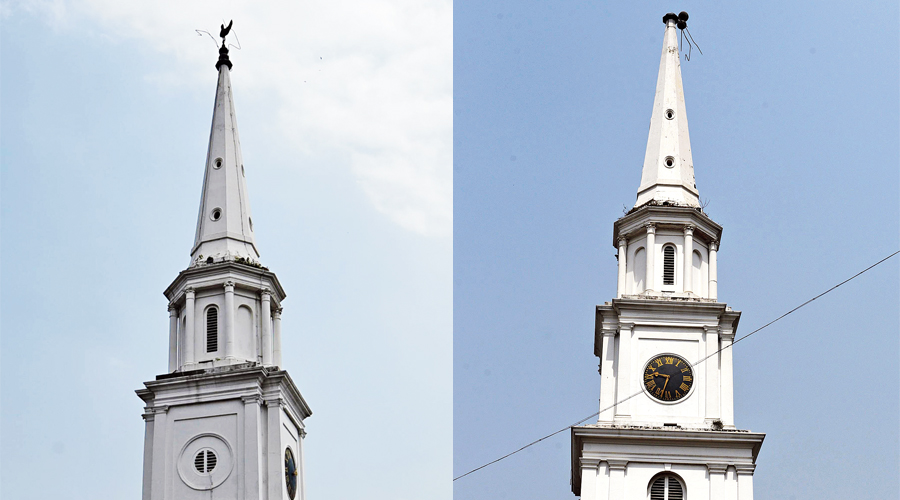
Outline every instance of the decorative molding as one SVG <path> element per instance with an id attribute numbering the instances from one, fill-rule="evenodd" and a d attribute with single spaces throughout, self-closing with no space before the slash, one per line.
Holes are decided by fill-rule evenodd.
<path id="1" fill-rule="evenodd" d="M 753 475 L 755 470 L 756 466 L 755 464 L 735 464 L 734 466 L 736 470 L 737 475 Z"/>
<path id="2" fill-rule="evenodd" d="M 260 295 L 263 300 L 267 300 L 267 298 L 271 296 L 271 290 L 267 288 L 262 288 L 259 292 Z"/>
<path id="3" fill-rule="evenodd" d="M 707 463 L 708 470 L 710 475 L 715 474 L 723 474 L 723 475 L 727 472 L 728 464 L 724 463 Z"/>
<path id="4" fill-rule="evenodd" d="M 631 331 L 632 331 L 635 326 L 635 323 L 624 322 L 620 322 L 619 325 L 619 330 L 620 332 L 624 330 Z"/>
<path id="5" fill-rule="evenodd" d="M 233 293 L 235 285 L 235 282 L 231 280 L 228 280 L 224 282 L 224 287 L 226 291 L 227 292 L 232 291 Z M 231 288 L 231 290 L 227 289 Z"/>
<path id="6" fill-rule="evenodd" d="M 718 249 L 719 242 L 718 240 L 714 240 L 709 243 L 709 250 L 712 251 L 717 251 Z"/>
<path id="7" fill-rule="evenodd" d="M 619 247 L 626 246 L 627 246 L 627 238 L 623 236 L 620 236 L 617 241 Z"/>
<path id="8" fill-rule="evenodd" d="M 629 460 L 621 460 L 611 459 L 606 461 L 609 465 L 610 471 L 618 470 L 625 471 Z"/>
<path id="9" fill-rule="evenodd" d="M 193 299 L 194 297 L 195 291 L 193 287 L 189 286 L 185 288 L 185 294 L 186 298 L 188 298 Z"/>
<path id="10" fill-rule="evenodd" d="M 703 328 L 706 334 L 720 334 L 721 332 L 718 326 L 714 326 L 704 325 Z"/>
<path id="11" fill-rule="evenodd" d="M 597 469 L 602 460 L 598 458 L 581 457 L 580 460 L 581 468 Z"/>
<path id="12" fill-rule="evenodd" d="M 261 396 L 253 394 L 255 395 L 247 395 L 240 397 L 245 405 L 250 404 L 262 404 L 263 400 Z"/>
<path id="13" fill-rule="evenodd" d="M 177 314 L 177 309 L 174 303 L 169 303 L 167 308 L 169 313 L 169 317 L 176 316 Z"/>
<path id="14" fill-rule="evenodd" d="M 685 225 L 683 228 L 683 232 L 685 236 L 692 236 L 695 228 L 693 225 Z"/>
<path id="15" fill-rule="evenodd" d="M 272 397 L 264 398 L 265 404 L 269 407 L 276 407 L 276 406 L 280 408 L 285 406 L 285 402 L 283 398 L 275 396 L 277 397 Z"/>
<path id="16" fill-rule="evenodd" d="M 145 407 L 145 414 L 149 415 L 153 415 L 163 413 L 168 413 L 169 405 L 158 405 L 160 406 Z"/>
<path id="17" fill-rule="evenodd" d="M 282 307 L 277 307 L 273 309 L 272 314 L 273 312 L 273 317 L 278 318 L 281 316 L 283 309 Z"/>
<path id="18" fill-rule="evenodd" d="M 644 226 L 646 230 L 647 234 L 655 234 L 656 228 L 656 224 L 654 223 L 649 223 Z"/>
<path id="19" fill-rule="evenodd" d="M 300 428 L 299 431 L 299 432 L 301 439 L 306 437 L 307 433 L 304 428 Z"/>
<path id="20" fill-rule="evenodd" d="M 607 337 L 612 337 L 616 335 L 617 333 L 617 329 L 602 329 L 601 332 L 602 336 Z"/>

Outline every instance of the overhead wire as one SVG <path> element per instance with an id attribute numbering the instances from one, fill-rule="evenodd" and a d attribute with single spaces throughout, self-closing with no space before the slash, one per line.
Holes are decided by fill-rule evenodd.
<path id="1" fill-rule="evenodd" d="M 694 363 L 693 367 L 699 365 L 739 342 L 768 327 L 814 301 L 842 286 L 900 253 L 899 249 L 848 278 L 831 287 L 756 329 L 726 345 Z M 540 442 L 574 427 L 637 396 L 644 391 L 640 390 L 605 407 L 575 423 L 533 441 L 509 453 L 458 476 L 452 480 L 455 481 L 503 460 L 524 450 Z"/>

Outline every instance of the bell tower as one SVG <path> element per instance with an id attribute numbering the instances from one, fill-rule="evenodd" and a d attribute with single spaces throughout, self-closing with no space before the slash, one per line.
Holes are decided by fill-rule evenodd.
<path id="1" fill-rule="evenodd" d="M 232 68 L 224 38 L 232 24 L 222 28 L 222 43 L 217 64 L 218 80 L 195 239 L 189 264 L 164 292 L 169 302 L 168 371 L 135 392 L 145 403 L 145 434 L 142 500 L 236 499 L 289 500 L 303 499 L 303 457 L 304 419 L 312 413 L 288 373 L 281 366 L 281 305 L 286 295 L 276 275 L 259 262 L 247 191 L 230 78 Z"/>
<path id="2" fill-rule="evenodd" d="M 572 488 L 584 500 L 684 500 L 752 500 L 752 480 L 757 455 L 765 435 L 737 429 L 733 418 L 732 344 L 741 314 L 718 300 L 716 259 L 723 228 L 704 213 L 695 181 L 681 74 L 677 30 L 685 28 L 689 15 L 668 13 L 662 18 L 666 28 L 641 180 L 634 207 L 613 225 L 613 245 L 618 251 L 617 297 L 596 308 L 594 352 L 600 359 L 600 413 L 596 424 L 572 428 Z"/>

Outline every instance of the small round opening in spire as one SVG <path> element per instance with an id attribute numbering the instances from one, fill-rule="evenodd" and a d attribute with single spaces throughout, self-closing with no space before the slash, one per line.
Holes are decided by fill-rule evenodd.
<path id="1" fill-rule="evenodd" d="M 217 221 L 221 218 L 222 214 L 222 210 L 220 208 L 217 208 L 213 209 L 210 215 L 210 217 L 213 221 Z"/>
<path id="2" fill-rule="evenodd" d="M 665 111 L 665 115 L 666 119 L 671 120 L 674 118 L 675 114 L 673 110 L 672 109 L 668 109 Z"/>
<path id="3" fill-rule="evenodd" d="M 670 156 L 669 156 L 665 158 L 664 163 L 667 168 L 671 168 L 674 167 L 675 161 L 674 157 Z"/>
<path id="4" fill-rule="evenodd" d="M 221 158 L 217 158 L 214 163 L 214 168 L 216 169 L 220 169 L 222 166 L 223 162 Z"/>

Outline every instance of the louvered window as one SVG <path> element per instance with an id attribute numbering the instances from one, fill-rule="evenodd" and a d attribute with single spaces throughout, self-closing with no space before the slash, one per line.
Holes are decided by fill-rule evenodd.
<path id="1" fill-rule="evenodd" d="M 194 463 L 195 469 L 202 474 L 211 472 L 216 468 L 217 458 L 213 450 L 206 450 L 202 450 L 195 455 Z"/>
<path id="2" fill-rule="evenodd" d="M 663 285 L 675 285 L 675 248 L 672 246 L 665 246 L 663 253 Z"/>
<path id="3" fill-rule="evenodd" d="M 684 500 L 684 493 L 683 488 L 680 482 L 674 475 L 664 474 L 656 478 L 652 483 L 650 487 L 650 500 Z"/>
<path id="4" fill-rule="evenodd" d="M 211 307 L 207 310 L 206 319 L 206 347 L 207 353 L 212 353 L 218 350 L 218 312 L 216 307 Z"/>

